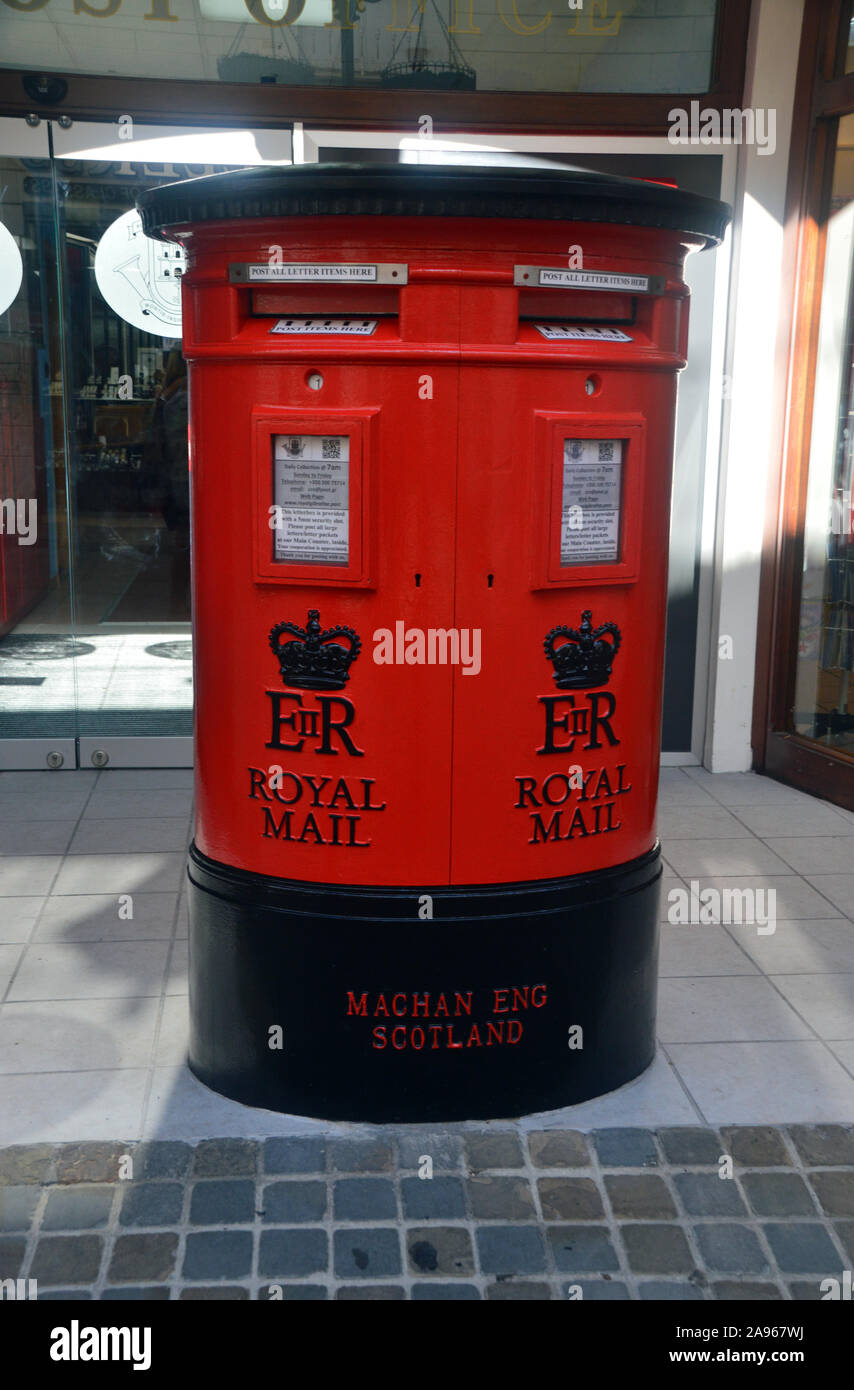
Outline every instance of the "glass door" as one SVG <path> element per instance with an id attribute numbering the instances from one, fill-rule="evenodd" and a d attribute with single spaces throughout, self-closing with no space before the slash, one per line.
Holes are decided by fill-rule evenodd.
<path id="1" fill-rule="evenodd" d="M 0 496 L 0 768 L 75 768 L 77 728 L 76 659 L 80 646 L 74 631 L 69 540 L 67 427 L 62 386 L 63 348 L 57 207 L 47 125 L 9 119 L 0 122 Z"/>
<path id="2" fill-rule="evenodd" d="M 833 752 L 854 755 L 854 487 L 854 159 L 854 114 L 839 120 L 825 241 L 823 284 L 813 402 L 812 434 L 807 473 L 803 558 L 798 609 L 798 629 L 791 724 L 793 732 Z"/>
<path id="3" fill-rule="evenodd" d="M 793 287 L 785 416 L 781 423 L 779 502 L 763 569 L 758 636 L 753 741 L 757 767 L 775 778 L 854 811 L 854 4 L 852 0 L 810 1 L 802 34 L 788 198 L 785 266 Z"/>
<path id="4" fill-rule="evenodd" d="M 290 133 L 129 127 L 117 124 L 46 125 L 40 156 L 30 158 L 22 173 L 21 236 L 34 247 L 29 327 L 34 378 L 32 415 L 40 421 L 41 435 L 18 433 L 17 451 L 39 477 L 38 506 L 49 521 L 17 594 L 10 575 L 0 661 L 4 712 L 0 738 L 19 741 L 16 766 L 45 766 L 44 736 L 64 734 L 63 766 L 188 766 L 192 758 L 192 672 L 186 364 L 181 351 L 181 249 L 145 237 L 133 205 L 140 191 L 153 185 L 253 163 L 290 162 Z M 1 767 L 12 756 L 0 746 Z"/>

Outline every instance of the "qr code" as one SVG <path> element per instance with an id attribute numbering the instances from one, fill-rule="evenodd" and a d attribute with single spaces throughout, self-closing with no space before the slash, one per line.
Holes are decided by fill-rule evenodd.
<path id="1" fill-rule="evenodd" d="M 322 455 L 323 459 L 341 459 L 341 443 L 340 439 L 332 438 L 324 438 L 322 442 Z"/>
<path id="2" fill-rule="evenodd" d="M 609 462 L 614 460 L 614 445 L 613 441 L 603 441 L 599 443 L 598 453 L 599 461 L 604 461 Z"/>

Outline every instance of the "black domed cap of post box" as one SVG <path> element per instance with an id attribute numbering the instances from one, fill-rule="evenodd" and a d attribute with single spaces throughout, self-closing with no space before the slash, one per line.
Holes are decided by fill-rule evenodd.
<path id="1" fill-rule="evenodd" d="M 662 184 L 590 172 L 540 159 L 506 156 L 473 162 L 378 164 L 332 163 L 290 166 L 266 166 L 210 175 L 156 187 L 142 194 L 136 202 L 146 234 L 168 240 L 180 228 L 201 223 L 264 218 L 335 216 L 505 218 L 632 225 L 679 232 L 703 239 L 707 247 L 720 244 L 732 215 L 730 207 L 717 200 Z"/>

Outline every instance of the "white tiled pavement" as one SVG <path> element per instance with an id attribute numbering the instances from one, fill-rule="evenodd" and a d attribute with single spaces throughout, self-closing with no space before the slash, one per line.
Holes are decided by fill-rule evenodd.
<path id="1" fill-rule="evenodd" d="M 180 769 L 0 775 L 0 1144 L 106 1138 L 182 1138 L 369 1131 L 371 1127 L 328 1123 L 247 1108 L 216 1096 L 191 1077 L 184 1063 L 187 1021 L 185 855 L 190 836 L 191 774 Z M 713 776 L 700 768 L 663 770 L 659 821 L 665 859 L 664 912 L 669 890 L 697 879 L 702 887 L 775 889 L 777 896 L 777 931 L 763 936 L 754 926 L 662 926 L 659 1049 L 654 1065 L 637 1081 L 601 1099 L 523 1120 L 524 1128 L 769 1123 L 854 1121 L 854 815 L 754 774 Z M 133 894 L 133 919 L 116 918 L 118 894 Z"/>
<path id="2" fill-rule="evenodd" d="M 160 627 L 146 626 L 144 632 L 82 630 L 77 635 L 78 657 L 52 660 L 30 657 L 25 646 L 3 653 L 0 672 L 8 683 L 3 687 L 3 718 L 30 717 L 34 703 L 33 685 L 14 685 L 15 679 L 40 679 L 37 695 L 39 707 L 50 710 L 57 722 L 79 709 L 85 714 L 139 712 L 141 691 L 146 709 L 185 713 L 189 725 L 193 697 L 189 630 L 185 624 L 171 624 Z M 171 644 L 186 647 L 186 656 L 175 660 L 158 655 L 157 647 Z M 21 624 L 14 634 L 22 640 L 40 635 L 38 626 Z"/>

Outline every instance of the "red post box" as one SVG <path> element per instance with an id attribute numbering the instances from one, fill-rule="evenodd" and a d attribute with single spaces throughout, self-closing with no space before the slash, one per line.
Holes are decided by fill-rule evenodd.
<path id="1" fill-rule="evenodd" d="M 190 857 L 191 1069 L 212 1088 L 253 1105 L 335 1118 L 402 1121 L 514 1115 L 582 1100 L 633 1079 L 653 1058 L 660 858 L 655 829 L 676 373 L 685 365 L 689 296 L 681 274 L 687 252 L 718 243 L 729 219 L 725 205 L 658 184 L 514 163 L 503 166 L 314 166 L 256 169 L 159 187 L 140 198 L 144 230 L 185 245 L 184 342 L 190 380 L 197 821 Z"/>

